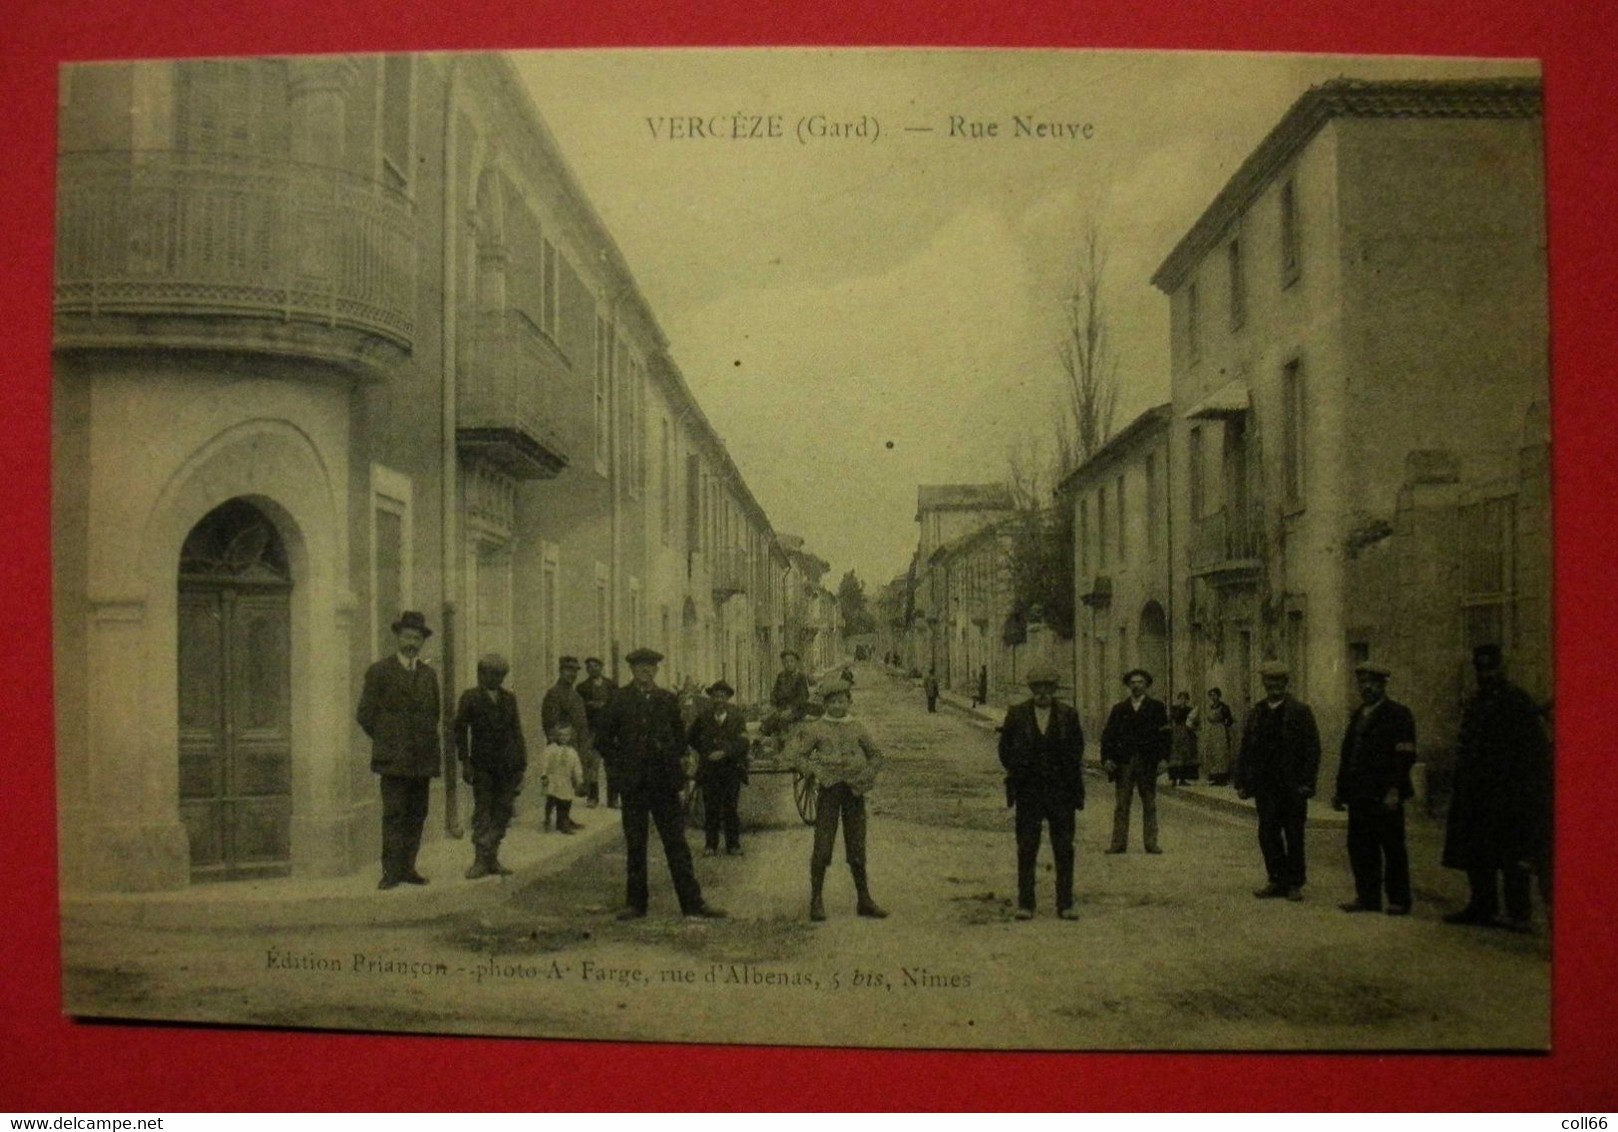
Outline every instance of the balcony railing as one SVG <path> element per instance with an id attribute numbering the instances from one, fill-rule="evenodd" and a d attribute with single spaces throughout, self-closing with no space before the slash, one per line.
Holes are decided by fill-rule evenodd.
<path id="1" fill-rule="evenodd" d="M 60 158 L 55 306 L 58 316 L 236 316 L 360 332 L 408 351 L 412 346 L 415 316 L 415 221 L 412 201 L 378 183 L 342 170 L 250 155 L 168 151 L 67 152 Z M 103 336 L 95 327 L 79 332 L 93 344 Z"/>
<path id="2" fill-rule="evenodd" d="M 1193 520 L 1189 550 L 1190 562 L 1193 572 L 1226 575 L 1235 580 L 1257 572 L 1262 554 L 1262 510 L 1254 505 L 1244 510 L 1219 509 Z"/>
<path id="3" fill-rule="evenodd" d="M 517 310 L 480 314 L 474 326 L 474 359 L 469 371 L 461 375 L 458 393 L 457 443 L 462 452 L 480 455 L 518 479 L 548 478 L 557 474 L 568 462 L 557 436 L 559 390 L 566 375 L 566 365 L 558 351 L 532 321 Z"/>
<path id="4" fill-rule="evenodd" d="M 748 592 L 752 583 L 752 571 L 751 558 L 743 547 L 717 548 L 710 557 L 710 574 L 712 587 L 715 594 L 722 597 Z"/>

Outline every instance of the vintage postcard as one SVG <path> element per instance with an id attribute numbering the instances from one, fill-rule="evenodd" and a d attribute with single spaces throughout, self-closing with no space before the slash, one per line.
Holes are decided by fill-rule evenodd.
<path id="1" fill-rule="evenodd" d="M 1547 1050 L 1551 1008 L 1551 647 L 1548 315 L 1541 81 L 1533 61 L 1052 51 L 739 50 L 245 57 L 69 65 L 61 70 L 53 369 L 53 548 L 64 1009 L 74 1016 L 387 1031 L 781 1045 L 1080 1050 Z"/>

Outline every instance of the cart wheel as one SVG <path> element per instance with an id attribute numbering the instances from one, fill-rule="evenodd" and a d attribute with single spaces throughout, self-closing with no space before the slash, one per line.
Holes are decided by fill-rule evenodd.
<path id="1" fill-rule="evenodd" d="M 698 829 L 703 829 L 705 825 L 705 815 L 702 789 L 693 781 L 688 784 L 684 804 L 684 810 L 686 823 L 689 828 Z"/>
<path id="2" fill-rule="evenodd" d="M 815 824 L 817 810 L 818 791 L 815 779 L 804 775 L 801 771 L 793 770 L 793 795 L 796 806 L 802 820 L 807 824 Z"/>

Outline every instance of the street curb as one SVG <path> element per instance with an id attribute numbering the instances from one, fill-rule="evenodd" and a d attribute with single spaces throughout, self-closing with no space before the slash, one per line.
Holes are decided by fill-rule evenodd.
<path id="1" fill-rule="evenodd" d="M 396 889 L 309 895 L 294 892 L 295 879 L 266 883 L 278 886 L 259 898 L 245 898 L 234 893 L 227 899 L 217 899 L 209 890 L 219 886 L 199 886 L 163 893 L 62 894 L 59 906 L 64 926 L 123 926 L 165 930 L 312 927 L 337 924 L 357 926 L 402 923 L 433 919 L 477 908 L 511 885 L 522 885 L 557 872 L 607 840 L 609 832 L 621 829 L 617 820 L 590 824 L 586 831 L 548 846 L 541 857 L 513 867 L 513 875 L 495 880 L 466 881 L 457 868 L 450 879 L 423 887 L 402 886 Z M 452 844 L 470 849 L 470 840 L 452 840 Z M 590 812 L 614 815 L 618 812 L 604 808 Z M 370 884 L 370 872 L 365 869 L 365 883 Z"/>

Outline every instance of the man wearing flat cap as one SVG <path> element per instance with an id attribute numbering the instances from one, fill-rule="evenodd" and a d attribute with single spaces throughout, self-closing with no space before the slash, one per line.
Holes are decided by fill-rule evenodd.
<path id="1" fill-rule="evenodd" d="M 1075 919 L 1073 886 L 1074 848 L 1077 811 L 1083 809 L 1085 798 L 1083 767 L 1084 737 L 1076 709 L 1055 699 L 1059 677 L 1051 670 L 1036 667 L 1026 678 L 1032 698 L 1008 708 L 999 737 L 999 758 L 1006 771 L 1007 803 L 1015 808 L 1018 884 L 1018 920 L 1032 919 L 1036 905 L 1035 876 L 1043 826 L 1048 823 L 1055 869 L 1057 915 L 1063 919 Z"/>
<path id="2" fill-rule="evenodd" d="M 796 652 L 789 649 L 781 652 L 782 670 L 777 676 L 772 687 L 771 705 L 777 715 L 779 725 L 784 726 L 799 722 L 804 718 L 810 701 L 810 689 L 806 675 L 800 669 L 800 658 Z"/>
<path id="3" fill-rule="evenodd" d="M 1317 724 L 1309 706 L 1289 694 L 1290 669 L 1277 660 L 1263 662 L 1259 671 L 1266 695 L 1247 711 L 1233 778 L 1239 798 L 1254 798 L 1258 821 L 1258 839 L 1268 878 L 1267 884 L 1254 892 L 1255 897 L 1302 901 L 1306 874 L 1304 839 L 1308 799 L 1315 794 L 1321 751 Z"/>
<path id="4" fill-rule="evenodd" d="M 379 776 L 382 802 L 382 876 L 378 888 L 391 889 L 402 883 L 427 884 L 415 867 L 428 808 L 430 783 L 441 771 L 441 704 L 438 677 L 419 655 L 424 642 L 433 634 L 420 611 L 405 611 L 391 627 L 396 639 L 397 654 L 372 664 L 366 671 L 356 719 L 373 744 L 371 770 Z"/>
<path id="5" fill-rule="evenodd" d="M 478 685 L 461 694 L 452 730 L 464 780 L 473 787 L 474 809 L 471 822 L 474 860 L 465 875 L 468 880 L 511 873 L 499 860 L 499 849 L 508 828 L 527 764 L 525 743 L 516 696 L 502 686 L 510 667 L 504 656 L 491 652 L 478 659 Z"/>
<path id="6" fill-rule="evenodd" d="M 1503 882 L 1507 926 L 1523 932 L 1531 928 L 1530 884 L 1533 865 L 1544 855 L 1549 837 L 1550 774 L 1548 744 L 1540 713 L 1529 694 L 1506 679 L 1500 647 L 1491 644 L 1477 647 L 1472 657 L 1478 689 L 1463 707 L 1442 864 L 1467 872 L 1471 898 L 1465 908 L 1443 918 L 1453 924 L 1494 925 Z"/>
<path id="7" fill-rule="evenodd" d="M 1357 898 L 1340 906 L 1347 913 L 1382 910 L 1385 884 L 1388 915 L 1408 915 L 1412 904 L 1403 802 L 1414 795 L 1410 775 L 1417 754 L 1414 716 L 1407 707 L 1387 697 L 1388 668 L 1365 661 L 1354 669 L 1361 702 L 1349 720 L 1343 738 L 1333 800 L 1334 809 L 1348 810 L 1347 846 Z"/>
<path id="8" fill-rule="evenodd" d="M 746 780 L 749 744 L 744 718 L 730 707 L 734 689 L 721 679 L 705 689 L 710 705 L 696 717 L 688 732 L 688 745 L 698 756 L 696 780 L 703 793 L 705 828 L 705 857 L 718 854 L 721 828 L 727 855 L 743 855 L 740 842 L 739 793 Z"/>
<path id="9" fill-rule="evenodd" d="M 593 738 L 599 727 L 600 714 L 617 688 L 615 681 L 604 674 L 604 664 L 601 659 L 593 656 L 585 659 L 586 676 L 579 686 L 579 693 L 585 704 L 587 723 L 591 741 L 581 746 L 579 752 L 584 768 L 588 807 L 593 808 L 600 802 L 602 770 L 602 761 Z M 617 808 L 617 795 L 615 786 L 609 781 L 607 785 L 607 803 L 610 808 Z"/>
<path id="10" fill-rule="evenodd" d="M 1126 853 L 1133 797 L 1137 790 L 1141 798 L 1144 849 L 1148 854 L 1160 854 L 1156 800 L 1156 780 L 1159 764 L 1168 756 L 1171 739 L 1170 721 L 1164 702 L 1147 695 L 1153 680 L 1152 673 L 1137 667 L 1122 676 L 1130 694 L 1113 706 L 1103 730 L 1101 743 L 1103 767 L 1116 789 L 1113 829 L 1108 854 Z"/>
<path id="11" fill-rule="evenodd" d="M 681 719 L 678 698 L 670 691 L 655 685 L 662 654 L 647 648 L 637 648 L 626 657 L 634 678 L 614 694 L 601 713 L 597 741 L 610 777 L 620 793 L 622 825 L 625 833 L 627 906 L 619 918 L 628 920 L 645 917 L 648 906 L 647 856 L 649 823 L 657 827 L 682 913 L 689 917 L 722 917 L 724 913 L 704 903 L 685 836 L 680 795 L 685 783 L 684 757 L 687 737 Z"/>

